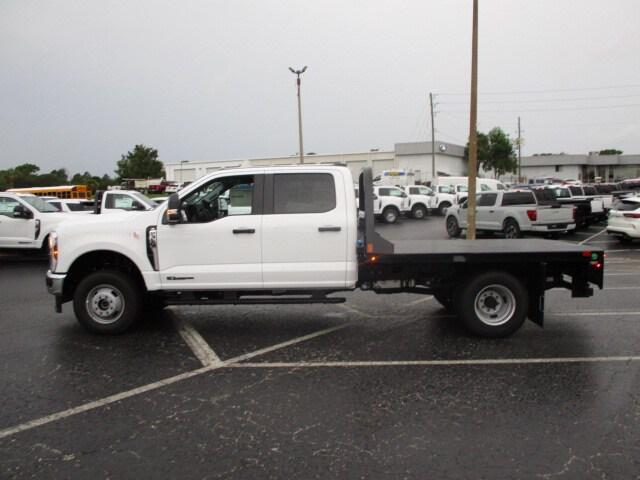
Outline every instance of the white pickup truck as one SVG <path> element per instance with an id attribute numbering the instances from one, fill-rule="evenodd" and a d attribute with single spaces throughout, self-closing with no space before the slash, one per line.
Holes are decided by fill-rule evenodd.
<path id="1" fill-rule="evenodd" d="M 48 234 L 63 221 L 71 218 L 37 196 L 16 194 L 7 192 L 0 192 L 0 249 L 26 249 L 46 251 Z"/>
<path id="2" fill-rule="evenodd" d="M 106 191 L 100 191 L 96 192 L 96 204 L 97 208 L 94 209 L 94 213 L 105 214 L 110 214 L 125 211 L 148 211 L 156 208 L 157 204 L 153 202 L 147 197 L 138 191 L 132 190 L 108 190 Z"/>
<path id="3" fill-rule="evenodd" d="M 359 179 L 359 210 L 366 214 L 359 222 L 351 172 L 346 167 L 330 165 L 305 165 L 283 167 L 255 167 L 217 171 L 201 178 L 153 210 L 109 215 L 94 215 L 80 223 L 62 223 L 50 237 L 50 267 L 46 277 L 49 292 L 55 296 L 56 311 L 61 311 L 64 302 L 72 302 L 77 320 L 88 329 L 102 333 L 121 333 L 129 328 L 144 309 L 161 308 L 166 305 L 277 304 L 340 303 L 347 299 L 334 296 L 337 292 L 359 289 L 388 294 L 404 292 L 434 295 L 435 299 L 456 313 L 466 327 L 478 335 L 493 337 L 510 335 L 520 328 L 526 318 L 543 325 L 544 292 L 551 288 L 569 288 L 574 297 L 592 296 L 592 285 L 603 286 L 604 253 L 602 249 L 544 240 L 479 240 L 475 241 L 417 240 L 390 242 L 374 230 L 372 171 L 366 167 Z M 249 207 L 235 210 L 234 198 Z M 223 210 L 218 199 L 229 198 Z"/>
<path id="4" fill-rule="evenodd" d="M 413 218 L 418 219 L 422 219 L 426 217 L 426 215 L 432 211 L 435 198 L 435 194 L 432 189 L 426 186 L 418 185 L 410 185 L 403 188 L 404 192 L 408 195 L 409 203 L 409 215 Z"/>
<path id="5" fill-rule="evenodd" d="M 408 196 L 400 187 L 392 186 L 373 186 L 373 192 L 376 198 L 373 207 L 373 212 L 376 217 L 381 219 L 386 223 L 392 224 L 397 222 L 401 214 L 407 214 L 410 210 Z"/>
<path id="6" fill-rule="evenodd" d="M 542 201 L 530 190 L 516 191 L 485 192 L 477 195 L 476 218 L 476 229 L 480 231 L 504 233 L 505 238 L 520 238 L 523 232 L 551 235 L 555 236 L 575 229 L 575 209 L 571 206 L 562 206 L 551 198 L 547 198 Z M 467 201 L 448 209 L 445 223 L 448 235 L 452 237 L 459 237 L 462 230 L 467 228 Z M 542 190 L 536 195 L 541 195 L 546 191 Z"/>

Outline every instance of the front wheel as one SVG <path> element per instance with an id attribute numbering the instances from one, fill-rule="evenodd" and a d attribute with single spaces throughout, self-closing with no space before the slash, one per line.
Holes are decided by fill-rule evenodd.
<path id="1" fill-rule="evenodd" d="M 412 217 L 415 219 L 423 219 L 426 217 L 427 211 L 425 207 L 421 205 L 415 205 L 412 209 Z"/>
<path id="2" fill-rule="evenodd" d="M 382 214 L 383 220 L 384 218 L 385 223 L 391 224 L 396 223 L 397 220 L 399 216 L 399 213 L 397 209 L 393 207 L 387 207 L 383 210 Z"/>
<path id="3" fill-rule="evenodd" d="M 475 334 L 484 337 L 505 337 L 511 335 L 521 327 L 526 317 L 528 305 L 528 294 L 522 282 L 512 275 L 504 272 L 488 272 L 474 277 L 457 293 L 455 301 L 457 311 L 465 327 Z"/>
<path id="4" fill-rule="evenodd" d="M 452 215 L 447 217 L 446 224 L 446 229 L 449 236 L 453 238 L 458 238 L 461 234 L 461 230 L 458 223 L 457 219 Z"/>
<path id="5" fill-rule="evenodd" d="M 438 214 L 442 216 L 444 216 L 446 213 L 447 209 L 451 207 L 451 204 L 448 202 L 442 202 L 438 207 Z"/>
<path id="6" fill-rule="evenodd" d="M 116 334 L 124 332 L 134 324 L 143 306 L 143 296 L 139 290 L 138 286 L 123 273 L 115 270 L 104 270 L 91 273 L 80 282 L 74 294 L 73 303 L 75 315 L 80 324 L 92 332 L 106 334 Z"/>

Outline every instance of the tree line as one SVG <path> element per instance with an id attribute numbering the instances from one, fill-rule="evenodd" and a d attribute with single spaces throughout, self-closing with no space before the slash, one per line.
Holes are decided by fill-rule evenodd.
<path id="1" fill-rule="evenodd" d="M 22 164 L 15 167 L 0 171 L 0 191 L 12 188 L 35 187 L 43 187 L 63 185 L 76 185 L 80 184 L 87 185 L 93 191 L 106 189 L 110 186 L 119 184 L 125 178 L 164 178 L 164 166 L 158 159 L 158 150 L 142 145 L 135 145 L 134 149 L 121 157 L 117 163 L 114 177 L 107 174 L 100 176 L 94 175 L 87 171 L 70 175 L 65 168 L 55 169 L 47 173 L 42 173 L 39 166 L 31 163 Z"/>

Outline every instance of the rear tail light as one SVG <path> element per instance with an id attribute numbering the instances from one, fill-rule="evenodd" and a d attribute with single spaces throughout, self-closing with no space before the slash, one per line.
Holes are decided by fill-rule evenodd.
<path id="1" fill-rule="evenodd" d="M 634 218 L 636 219 L 640 218 L 640 213 L 623 213 L 624 217 L 630 218 Z"/>
<path id="2" fill-rule="evenodd" d="M 532 222 L 537 220 L 537 210 L 527 210 L 526 212 L 529 219 Z"/>
<path id="3" fill-rule="evenodd" d="M 575 207 L 573 207 L 572 211 L 573 219 L 576 220 L 577 212 L 577 208 Z"/>

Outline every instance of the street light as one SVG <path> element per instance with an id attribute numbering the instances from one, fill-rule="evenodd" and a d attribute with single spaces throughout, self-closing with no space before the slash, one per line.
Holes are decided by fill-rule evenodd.
<path id="1" fill-rule="evenodd" d="M 188 160 L 183 160 L 181 161 L 180 162 L 180 184 L 184 183 L 183 182 L 183 165 L 184 163 L 188 163 Z"/>
<path id="2" fill-rule="evenodd" d="M 308 66 L 304 66 L 301 70 L 295 70 L 289 66 L 290 71 L 297 76 L 297 90 L 298 112 L 299 136 L 299 146 L 300 164 L 304 163 L 304 157 L 302 129 L 301 106 L 301 94 L 300 90 L 301 84 L 301 80 L 300 78 L 301 74 L 305 72 Z"/>

